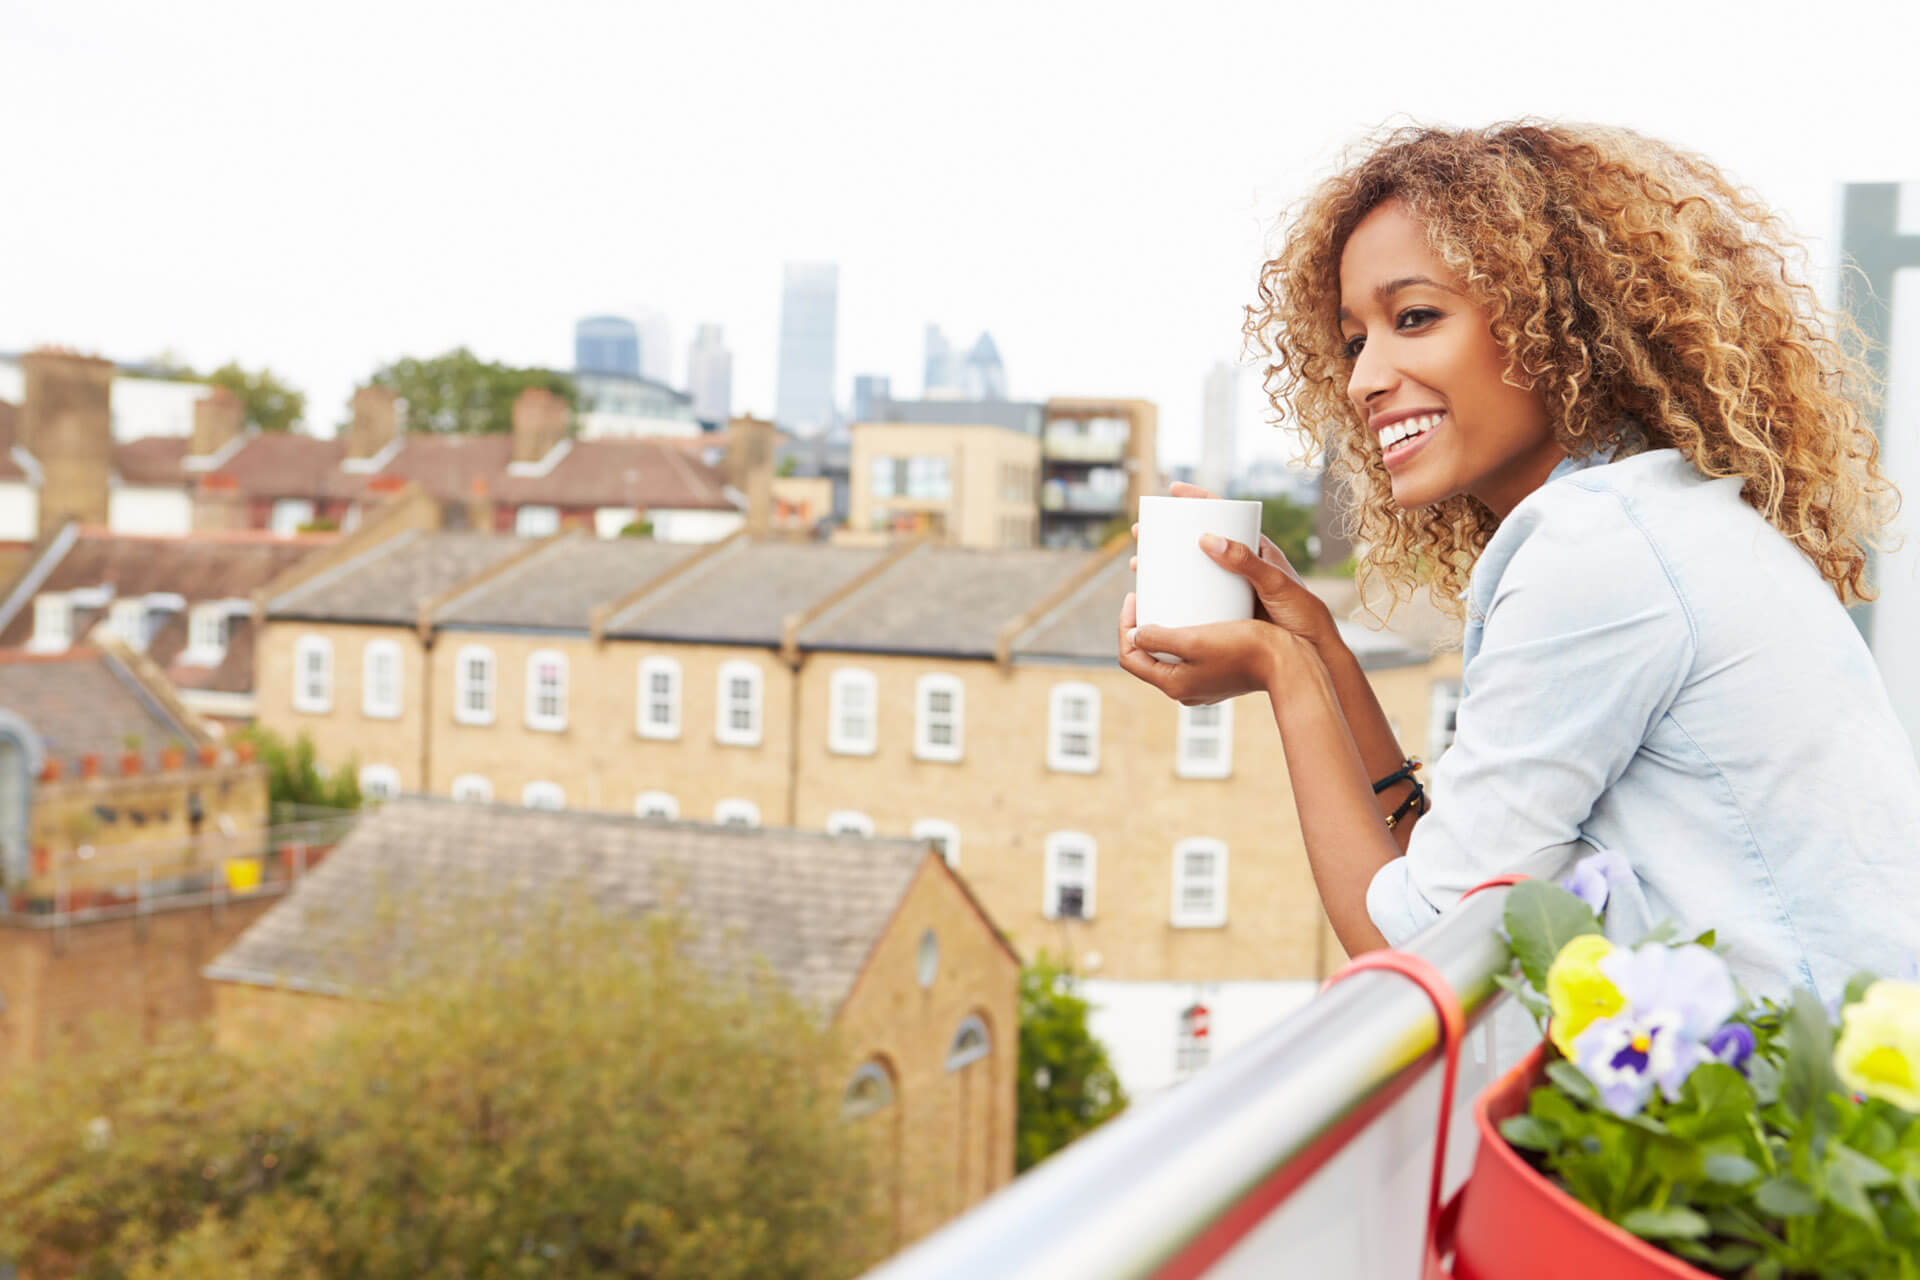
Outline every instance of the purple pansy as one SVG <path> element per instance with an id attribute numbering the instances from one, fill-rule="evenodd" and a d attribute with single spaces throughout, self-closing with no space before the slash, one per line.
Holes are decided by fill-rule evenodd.
<path id="1" fill-rule="evenodd" d="M 1706 1048 L 1711 1057 L 1744 1073 L 1746 1063 L 1754 1051 L 1756 1043 L 1753 1031 L 1743 1023 L 1731 1022 L 1722 1027 L 1708 1038 Z"/>
<path id="2" fill-rule="evenodd" d="M 1633 883 L 1634 875 L 1631 865 L 1623 855 L 1609 850 L 1595 853 L 1581 860 L 1561 882 L 1561 886 L 1581 899 L 1597 915 L 1601 914 L 1613 887 Z"/>
<path id="3" fill-rule="evenodd" d="M 1595 1085 L 1605 1106 L 1619 1115 L 1632 1115 L 1642 1109 L 1656 1086 L 1672 1101 L 1696 1065 L 1716 1057 L 1708 1042 L 1724 1029 L 1739 1000 L 1726 964 L 1706 948 L 1693 944 L 1671 948 L 1661 944 L 1648 944 L 1633 950 L 1620 949 L 1600 960 L 1599 969 L 1626 1001 L 1618 1014 L 1592 1022 L 1573 1042 L 1575 1063 Z"/>

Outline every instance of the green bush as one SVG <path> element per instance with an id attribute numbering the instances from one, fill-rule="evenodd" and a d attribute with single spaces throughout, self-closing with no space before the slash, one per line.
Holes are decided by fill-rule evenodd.
<path id="1" fill-rule="evenodd" d="M 1087 1029 L 1088 1002 L 1072 993 L 1070 976 L 1043 952 L 1034 963 L 1022 970 L 1019 987 L 1019 1061 L 1017 1087 L 1016 1169 L 1023 1172 L 1126 1108 L 1127 1098 L 1109 1063 L 1105 1048 Z"/>
<path id="2" fill-rule="evenodd" d="M 270 802 L 276 811 L 318 808 L 356 811 L 364 802 L 358 782 L 357 757 L 349 757 L 344 766 L 322 773 L 311 736 L 303 731 L 291 745 L 271 731 L 257 724 L 246 727 L 239 739 L 252 745 L 259 761 L 268 767 Z"/>
<path id="3" fill-rule="evenodd" d="M 240 1275 L 261 1279 L 449 1277 L 644 1277 L 650 1280 L 794 1280 L 855 1275 L 883 1242 L 861 1130 L 838 1119 L 838 1060 L 827 1032 L 765 974 L 724 984 L 708 980 L 680 958 L 686 935 L 663 921 L 646 927 L 598 921 L 588 909 L 506 937 L 467 918 L 447 921 L 432 964 L 414 966 L 378 1000 L 340 1004 L 343 1020 L 327 1038 L 266 1034 L 246 1053 L 218 1049 L 204 1032 L 180 1032 L 151 1049 L 110 1033 L 4 1085 L 11 1120 L 0 1135 L 0 1252 L 37 1277 L 144 1280 Z"/>

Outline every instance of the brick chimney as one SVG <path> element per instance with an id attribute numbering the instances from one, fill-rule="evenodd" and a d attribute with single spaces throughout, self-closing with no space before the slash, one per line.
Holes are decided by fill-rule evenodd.
<path id="1" fill-rule="evenodd" d="M 513 463 L 529 464 L 538 463 L 568 436 L 571 408 L 563 397 L 545 388 L 527 387 L 519 393 L 512 407 Z"/>
<path id="2" fill-rule="evenodd" d="M 239 396 L 227 387 L 212 387 L 207 394 L 194 403 L 193 428 L 188 450 L 189 457 L 204 458 L 215 455 L 241 437 L 245 426 L 245 405 Z"/>
<path id="3" fill-rule="evenodd" d="M 351 400 L 352 417 L 344 432 L 346 449 L 345 458 L 349 460 L 366 460 L 378 454 L 398 437 L 397 395 L 392 389 L 370 384 L 356 390 Z"/>
<path id="4" fill-rule="evenodd" d="M 741 416 L 728 421 L 725 453 L 719 466 L 727 483 L 745 495 L 748 504 L 745 529 L 750 536 L 764 536 L 771 527 L 772 485 L 777 429 L 773 421 Z"/>
<path id="5" fill-rule="evenodd" d="M 109 474 L 113 449 L 110 400 L 114 365 L 109 361 L 60 349 L 40 348 L 22 358 L 24 390 L 16 442 L 35 458 L 43 472 L 38 504 L 38 531 L 43 536 L 70 518 L 102 526 L 109 522 Z"/>

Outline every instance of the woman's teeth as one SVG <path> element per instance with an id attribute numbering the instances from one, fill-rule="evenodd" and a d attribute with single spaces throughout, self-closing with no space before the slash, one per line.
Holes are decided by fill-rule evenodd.
<path id="1" fill-rule="evenodd" d="M 1382 429 L 1378 435 L 1383 450 L 1390 448 L 1406 440 L 1423 434 L 1437 426 L 1444 414 L 1435 413 L 1401 420 Z"/>

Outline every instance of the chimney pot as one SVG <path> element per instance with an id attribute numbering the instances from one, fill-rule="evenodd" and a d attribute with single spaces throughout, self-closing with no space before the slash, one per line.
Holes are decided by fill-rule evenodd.
<path id="1" fill-rule="evenodd" d="M 571 409 L 565 398 L 543 387 L 526 387 L 515 399 L 512 411 L 513 440 L 512 461 L 519 463 L 537 463 L 567 438 Z"/>
<path id="2" fill-rule="evenodd" d="M 44 346 L 27 354 L 21 361 L 24 386 L 16 442 L 40 464 L 43 477 L 39 495 L 39 533 L 44 536 L 71 518 L 93 525 L 108 525 L 108 493 L 113 444 L 111 425 L 111 389 L 114 367 L 110 361 Z"/>
<path id="3" fill-rule="evenodd" d="M 95 753 L 82 754 L 79 760 L 79 776 L 83 779 L 93 779 L 99 776 L 101 761 L 100 756 Z"/>
<path id="4" fill-rule="evenodd" d="M 196 457 L 207 457 L 218 453 L 242 435 L 245 424 L 245 404 L 237 394 L 225 387 L 214 387 L 194 404 L 193 427 L 188 453 Z"/>
<path id="5" fill-rule="evenodd" d="M 373 457 L 395 440 L 398 434 L 397 395 L 391 388 L 369 384 L 356 390 L 351 401 L 352 417 L 345 433 L 347 458 L 359 460 Z"/>

